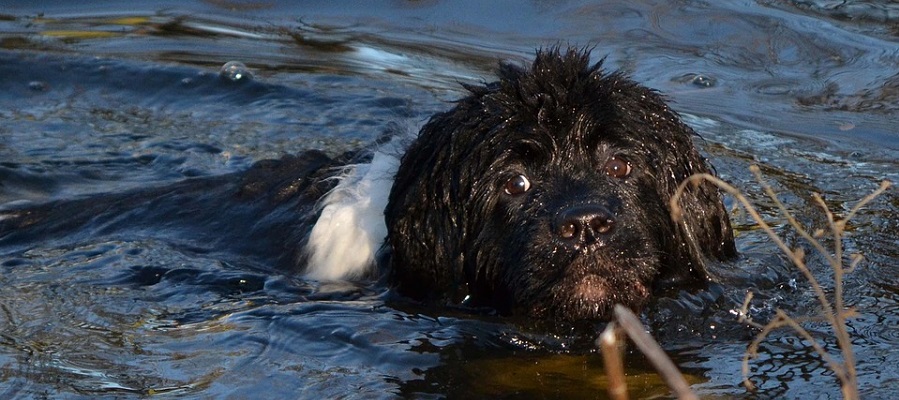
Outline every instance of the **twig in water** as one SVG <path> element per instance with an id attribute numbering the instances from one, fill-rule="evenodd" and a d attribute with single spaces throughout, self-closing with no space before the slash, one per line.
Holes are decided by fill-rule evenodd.
<path id="1" fill-rule="evenodd" d="M 675 365 L 665 353 L 659 344 L 646 332 L 644 327 L 637 317 L 627 308 L 621 305 L 616 305 L 614 309 L 615 321 L 656 369 L 662 378 L 678 398 L 693 400 L 698 398 L 691 390 L 688 383 Z M 608 352 L 603 348 L 604 358 Z M 613 351 L 621 351 L 616 346 Z M 610 368 L 607 361 L 606 370 Z"/>
<path id="2" fill-rule="evenodd" d="M 614 322 L 610 322 L 597 340 L 597 343 L 601 350 L 603 356 L 606 373 L 608 380 L 608 390 L 610 398 L 614 400 L 627 400 L 628 398 L 622 355 L 622 345 Z"/>
<path id="3" fill-rule="evenodd" d="M 764 181 L 758 166 L 752 165 L 750 170 L 793 229 L 813 247 L 830 265 L 834 273 L 833 302 L 829 300 L 818 280 L 804 262 L 805 254 L 802 249 L 790 249 L 786 244 L 762 218 L 746 197 L 731 185 L 710 174 L 693 175 L 679 185 L 671 201 L 672 215 L 676 221 L 682 220 L 682 211 L 677 201 L 689 185 L 698 185 L 705 179 L 735 197 L 755 222 L 790 259 L 809 282 L 822 309 L 821 317 L 831 325 L 842 357 L 842 362 L 837 361 L 801 324 L 804 320 L 797 320 L 778 308 L 775 318 L 763 326 L 751 320 L 748 307 L 752 297 L 751 291 L 747 296 L 740 311 L 740 320 L 762 330 L 748 347 L 743 362 L 744 384 L 751 391 L 756 387 L 749 379 L 749 360 L 757 356 L 758 348 L 771 332 L 782 327 L 790 327 L 799 337 L 808 342 L 840 380 L 843 397 L 847 399 L 858 399 L 859 395 L 854 353 L 846 325 L 847 320 L 855 315 L 855 310 L 844 306 L 843 287 L 844 275 L 854 269 L 863 258 L 858 254 L 851 255 L 849 266 L 845 267 L 843 261 L 842 236 L 847 223 L 865 205 L 884 192 L 892 184 L 888 181 L 883 181 L 878 189 L 858 202 L 844 218 L 840 219 L 835 216 L 818 194 L 813 194 L 814 201 L 825 213 L 834 244 L 833 255 L 818 238 L 825 236 L 820 230 L 811 234 L 800 224 L 777 197 L 772 188 Z"/>

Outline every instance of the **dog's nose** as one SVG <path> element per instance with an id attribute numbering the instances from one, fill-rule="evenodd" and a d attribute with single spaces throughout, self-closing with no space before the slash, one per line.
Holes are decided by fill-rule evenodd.
<path id="1" fill-rule="evenodd" d="M 612 232 L 615 226 L 615 221 L 611 213 L 605 207 L 597 205 L 583 205 L 572 207 L 564 210 L 557 215 L 555 225 L 557 235 L 563 240 L 581 243 L 590 243 Z"/>

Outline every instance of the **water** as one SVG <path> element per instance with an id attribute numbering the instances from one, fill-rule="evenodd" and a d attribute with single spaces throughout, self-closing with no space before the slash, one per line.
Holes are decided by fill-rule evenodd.
<path id="1" fill-rule="evenodd" d="M 490 80 L 497 60 L 528 60 L 536 47 L 561 43 L 596 45 L 594 54 L 666 94 L 703 137 L 699 144 L 723 178 L 743 189 L 778 230 L 798 242 L 747 170 L 755 162 L 801 221 L 817 228 L 826 221 L 809 196 L 821 192 L 830 208 L 842 214 L 883 179 L 899 181 L 899 144 L 898 5 L 879 2 L 615 1 L 407 1 L 340 3 L 320 1 L 285 4 L 219 1 L 130 4 L 100 0 L 62 6 L 55 2 L 7 1 L 0 13 L 0 203 L 5 207 L 169 184 L 188 177 L 214 176 L 245 169 L 255 161 L 317 148 L 335 154 L 369 143 L 393 124 L 414 127 L 464 93 L 459 84 Z M 5 398 L 87 398 L 174 394 L 200 398 L 471 397 L 551 398 L 560 397 L 605 398 L 604 374 L 590 334 L 551 331 L 522 322 L 420 307 L 397 300 L 380 284 L 320 284 L 273 272 L 261 259 L 239 253 L 209 253 L 200 246 L 138 236 L 94 238 L 82 232 L 79 242 L 36 241 L 24 248 L 0 248 L 0 390 Z M 817 313 L 809 287 L 761 232 L 737 214 L 739 260 L 717 267 L 723 285 L 708 292 L 661 300 L 644 318 L 702 397 L 839 398 L 836 378 L 805 343 L 780 330 L 763 344 L 761 357 L 750 364 L 759 393 L 741 387 L 740 361 L 755 332 L 737 322 L 734 313 L 749 288 L 756 292 L 754 317 L 764 322 L 779 307 L 798 317 Z M 899 227 L 899 198 L 892 189 L 856 216 L 844 244 L 849 252 L 862 252 L 867 259 L 846 279 L 847 302 L 860 312 L 850 324 L 863 396 L 883 399 L 899 391 Z M 638 353 L 628 356 L 629 386 L 634 399 L 668 392 Z M 809 256 L 809 263 L 830 293 L 834 283 L 820 257 Z M 805 326 L 831 350 L 833 337 L 822 323 Z"/>

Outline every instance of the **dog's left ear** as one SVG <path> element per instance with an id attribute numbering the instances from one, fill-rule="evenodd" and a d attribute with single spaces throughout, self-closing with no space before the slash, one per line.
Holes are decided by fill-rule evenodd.
<path id="1" fill-rule="evenodd" d="M 703 173 L 712 173 L 704 157 L 698 153 L 691 140 L 698 136 L 680 120 L 676 119 L 681 136 L 668 142 L 671 147 L 661 164 L 665 166 L 662 187 L 668 200 L 666 205 L 675 225 L 675 243 L 669 248 L 674 259 L 669 265 L 675 265 L 679 271 L 675 271 L 675 275 L 686 275 L 702 281 L 708 279 L 705 263 L 706 259 L 723 260 L 735 257 L 736 252 L 730 219 L 717 186 L 707 181 L 702 181 L 697 185 L 687 185 L 678 202 L 683 211 L 677 221 L 673 217 L 670 202 L 679 184 L 694 174 Z"/>

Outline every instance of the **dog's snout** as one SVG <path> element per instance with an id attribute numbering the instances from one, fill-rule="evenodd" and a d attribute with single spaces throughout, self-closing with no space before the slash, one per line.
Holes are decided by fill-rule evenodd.
<path id="1" fill-rule="evenodd" d="M 557 235 L 563 240 L 581 243 L 590 243 L 612 232 L 615 226 L 615 220 L 610 211 L 604 207 L 597 205 L 584 205 L 566 209 L 559 213 L 556 219 L 555 226 Z"/>

